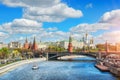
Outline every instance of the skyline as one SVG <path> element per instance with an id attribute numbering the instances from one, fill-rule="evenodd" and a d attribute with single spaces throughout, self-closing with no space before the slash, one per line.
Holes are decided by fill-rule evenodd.
<path id="1" fill-rule="evenodd" d="M 0 0 L 0 12 L 1 10 L 0 19 L 0 36 L 1 42 L 19 41 L 23 40 L 24 41 L 27 35 L 29 39 L 34 37 L 32 36 L 36 36 L 37 40 L 46 41 L 52 41 L 65 40 L 67 40 L 71 33 L 75 39 L 80 40 L 86 34 L 84 33 L 89 33 L 90 38 L 94 37 L 95 41 L 95 43 L 102 43 L 106 41 L 107 40 L 110 42 L 120 42 L 120 36 L 119 38 L 120 32 L 120 22 L 119 24 L 120 16 L 120 1 L 118 0 L 109 0 L 109 2 L 106 0 L 78 0 L 51 0 L 44 0 L 46 1 L 40 0 Z"/>

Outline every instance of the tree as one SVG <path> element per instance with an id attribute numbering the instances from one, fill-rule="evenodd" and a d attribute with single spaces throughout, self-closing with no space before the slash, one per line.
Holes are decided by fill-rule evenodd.
<path id="1" fill-rule="evenodd" d="M 10 53 L 10 50 L 7 48 L 4 48 L 0 49 L 0 58 L 4 59 L 9 57 Z"/>
<path id="2" fill-rule="evenodd" d="M 20 52 L 17 50 L 13 50 L 12 52 L 12 56 L 13 58 L 20 57 Z"/>
<path id="3" fill-rule="evenodd" d="M 101 50 L 104 51 L 105 49 L 105 45 L 103 44 L 98 44 L 95 46 L 99 49 L 97 50 Z"/>

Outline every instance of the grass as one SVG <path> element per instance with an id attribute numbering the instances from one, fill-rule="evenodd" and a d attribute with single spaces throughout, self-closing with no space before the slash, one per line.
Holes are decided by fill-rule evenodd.
<path id="1" fill-rule="evenodd" d="M 0 67 L 2 67 L 12 63 L 16 62 L 18 61 L 12 61 L 14 62 L 10 62 L 5 64 L 0 64 Z"/>
<path id="2" fill-rule="evenodd" d="M 10 64 L 11 63 L 7 63 L 5 64 L 0 64 L 0 67 Z"/>

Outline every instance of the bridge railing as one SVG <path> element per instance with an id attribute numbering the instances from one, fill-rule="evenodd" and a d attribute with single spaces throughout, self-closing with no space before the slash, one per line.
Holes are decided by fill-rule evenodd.
<path id="1" fill-rule="evenodd" d="M 47 53 L 43 54 L 48 57 L 45 58 L 50 59 L 54 59 L 52 58 L 57 59 L 59 57 L 70 55 L 81 55 L 90 56 L 96 58 L 96 54 L 98 53 L 90 53 L 78 52 L 71 52 L 73 53 L 65 52 L 49 52 L 51 53 Z"/>

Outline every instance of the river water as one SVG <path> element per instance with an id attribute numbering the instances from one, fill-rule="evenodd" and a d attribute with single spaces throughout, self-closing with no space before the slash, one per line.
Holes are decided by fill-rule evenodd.
<path id="1" fill-rule="evenodd" d="M 95 62 L 88 62 L 74 61 L 70 60 L 70 61 L 43 61 L 34 63 L 26 64 L 15 69 L 1 76 L 0 75 L 0 80 L 118 80 L 113 75 L 108 72 L 103 72 L 99 71 L 95 66 L 94 68 Z M 75 58 L 72 60 L 90 60 L 95 59 L 88 57 L 85 57 L 81 58 Z M 31 69 L 34 64 L 36 64 L 40 67 L 39 68 L 38 70 L 33 70 Z"/>

